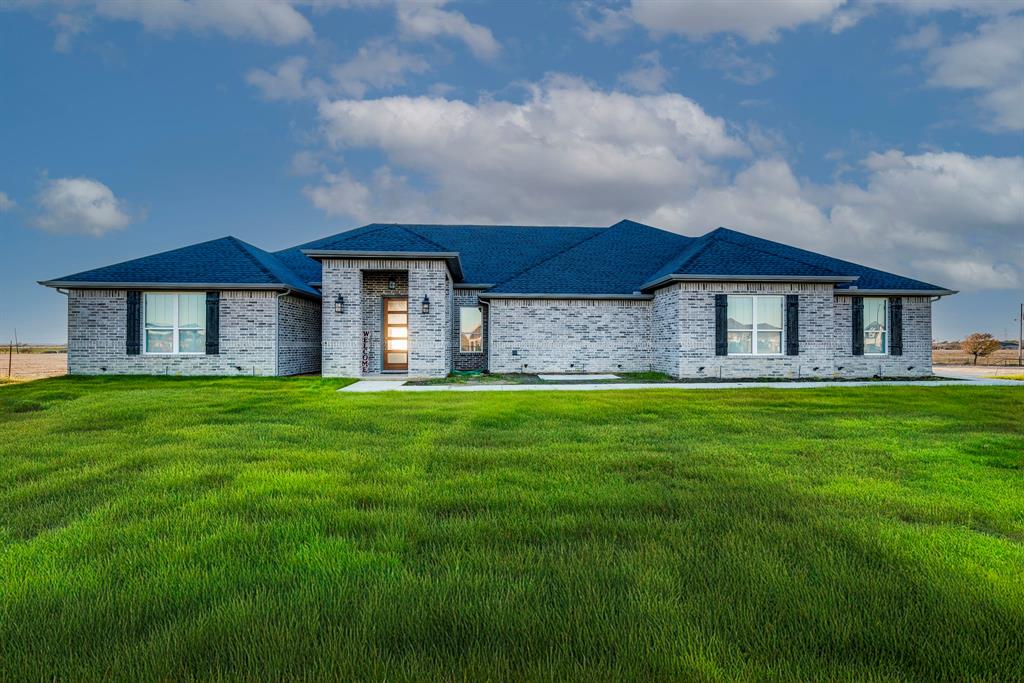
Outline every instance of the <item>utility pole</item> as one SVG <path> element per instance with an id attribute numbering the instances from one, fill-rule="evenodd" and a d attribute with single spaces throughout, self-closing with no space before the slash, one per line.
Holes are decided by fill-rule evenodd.
<path id="1" fill-rule="evenodd" d="M 13 345 L 13 341 L 9 346 L 9 351 L 8 374 L 9 379 L 12 375 L 12 363 Z"/>

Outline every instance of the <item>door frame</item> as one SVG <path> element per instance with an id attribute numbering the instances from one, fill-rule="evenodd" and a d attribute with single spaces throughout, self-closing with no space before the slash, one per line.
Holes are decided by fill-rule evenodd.
<path id="1" fill-rule="evenodd" d="M 381 372 L 408 372 L 409 358 L 409 354 L 411 350 L 411 336 L 409 333 L 409 298 L 407 294 L 382 294 L 381 335 Z M 400 300 L 406 300 L 406 328 L 407 332 L 406 341 L 407 347 L 405 351 L 406 355 L 406 363 L 402 366 L 397 366 L 389 367 L 387 360 L 388 323 L 387 320 L 388 311 L 387 302 L 389 299 Z"/>

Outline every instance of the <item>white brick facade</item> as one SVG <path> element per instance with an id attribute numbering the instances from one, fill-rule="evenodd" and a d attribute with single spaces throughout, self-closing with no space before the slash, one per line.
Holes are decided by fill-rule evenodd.
<path id="1" fill-rule="evenodd" d="M 830 284 L 756 283 L 675 283 L 657 290 L 650 300 L 532 299 L 492 298 L 484 307 L 484 354 L 461 354 L 458 349 L 458 306 L 479 304 L 478 291 L 455 290 L 444 260 L 327 259 L 323 265 L 323 302 L 267 291 L 221 291 L 219 355 L 127 355 L 126 343 L 127 290 L 70 290 L 68 295 L 69 373 L 82 374 L 286 375 L 321 371 L 325 376 L 358 376 L 380 372 L 382 299 L 387 293 L 409 297 L 409 375 L 444 376 L 453 369 L 487 369 L 493 372 L 627 372 L 657 370 L 678 378 L 697 378 L 926 376 L 931 373 L 931 298 L 903 297 L 903 355 L 852 355 L 851 296 L 836 296 Z M 715 356 L 715 294 L 794 295 L 799 297 L 799 356 Z M 339 293 L 344 299 L 343 311 L 336 314 L 334 302 Z M 423 296 L 430 297 L 430 312 L 422 313 Z M 390 278 L 397 284 L 393 291 L 386 287 Z"/>
<path id="2" fill-rule="evenodd" d="M 71 374 L 271 375 L 316 371 L 319 360 L 319 333 L 311 326 L 319 314 L 319 303 L 291 296 L 279 297 L 274 291 L 221 291 L 220 296 L 219 354 L 175 355 L 149 354 L 127 355 L 126 350 L 127 290 L 69 290 L 68 295 L 68 367 Z M 285 339 L 279 348 L 279 320 Z M 314 335 L 317 339 L 313 348 L 309 346 Z"/>
<path id="3" fill-rule="evenodd" d="M 902 315 L 903 321 L 903 352 L 901 356 L 881 355 L 852 355 L 852 296 L 838 296 L 835 303 L 836 334 L 833 339 L 834 358 L 837 374 L 847 377 L 882 376 L 929 376 L 932 370 L 931 301 L 930 297 L 903 297 Z"/>
<path id="4" fill-rule="evenodd" d="M 654 305 L 657 312 L 654 359 L 655 369 L 675 377 L 718 377 L 731 378 L 824 376 L 833 374 L 833 337 L 835 332 L 834 295 L 832 284 L 754 283 L 725 283 L 683 282 L 664 287 L 655 293 Z M 799 295 L 799 356 L 715 356 L 715 294 Z M 663 333 L 670 341 L 662 345 L 658 340 Z"/>
<path id="5" fill-rule="evenodd" d="M 409 301 L 409 375 L 442 377 L 448 374 L 452 362 L 450 336 L 452 317 L 453 284 L 444 261 L 431 259 L 374 259 L 325 258 L 322 262 L 322 314 L 323 348 L 322 372 L 324 376 L 352 377 L 380 372 L 381 303 L 386 279 L 392 275 L 400 279 Z M 338 295 L 344 298 L 343 313 L 335 313 L 335 302 Z M 428 296 L 430 305 L 428 314 L 422 313 L 422 300 Z M 365 372 L 363 363 L 364 349 L 368 357 Z"/>
<path id="6" fill-rule="evenodd" d="M 286 295 L 279 299 L 278 342 L 278 365 L 277 374 L 286 375 L 320 373 L 322 352 L 321 345 L 321 305 L 319 301 L 290 295 Z"/>
<path id="7" fill-rule="evenodd" d="M 647 301 L 614 300 L 514 299 L 491 299 L 490 304 L 490 336 L 488 347 L 490 371 L 499 373 L 644 371 L 651 369 L 651 303 Z"/>

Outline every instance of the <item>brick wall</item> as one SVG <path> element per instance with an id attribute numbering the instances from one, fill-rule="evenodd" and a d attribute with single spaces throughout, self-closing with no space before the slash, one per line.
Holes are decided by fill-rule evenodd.
<path id="1" fill-rule="evenodd" d="M 449 334 L 452 322 L 452 283 L 443 259 L 358 259 L 341 258 L 322 260 L 323 324 L 323 350 L 322 373 L 326 376 L 361 377 L 365 330 L 369 335 L 367 350 L 372 354 L 368 372 L 380 372 L 380 295 L 389 274 L 405 273 L 405 292 L 409 299 L 409 329 L 410 337 L 409 374 L 438 377 L 447 375 L 451 366 L 451 349 Z M 339 293 L 345 298 L 343 314 L 334 313 L 334 300 Z M 431 301 L 430 312 L 425 316 L 421 311 L 421 301 L 427 295 Z"/>
<path id="2" fill-rule="evenodd" d="M 651 369 L 651 301 L 613 300 L 491 299 L 490 306 L 489 365 L 491 371 L 500 373 L 531 372 L 577 373 L 582 372 L 643 371 Z"/>
<path id="3" fill-rule="evenodd" d="M 222 291 L 220 301 L 220 353 L 216 355 L 126 355 L 126 328 L 127 290 L 70 290 L 68 296 L 68 365 L 70 374 L 274 375 L 276 370 L 277 297 L 274 291 Z"/>
<path id="4" fill-rule="evenodd" d="M 321 346 L 321 303 L 316 300 L 289 295 L 279 298 L 278 339 L 278 375 L 287 375 L 315 373 L 320 372 L 322 351 Z"/>
<path id="5" fill-rule="evenodd" d="M 659 333 L 653 337 L 655 368 L 675 377 L 739 378 L 828 376 L 832 374 L 834 315 L 834 297 L 832 284 L 759 283 L 719 283 L 683 282 L 664 287 L 655 293 L 655 307 L 659 320 L 654 324 Z M 799 317 L 800 353 L 796 356 L 715 356 L 715 294 L 781 295 L 794 294 L 799 295 Z M 679 333 L 672 334 L 673 326 Z"/>
<path id="6" fill-rule="evenodd" d="M 845 377 L 896 376 L 929 376 L 932 370 L 931 331 L 931 301 L 929 297 L 903 297 L 903 352 L 901 356 L 881 355 L 852 355 L 852 296 L 837 296 L 835 300 L 835 333 L 833 337 L 833 351 L 837 374 Z"/>
<path id="7" fill-rule="evenodd" d="M 931 374 L 931 303 L 928 297 L 903 297 L 903 356 L 852 356 L 851 297 L 836 297 L 832 285 L 816 283 L 676 283 L 656 291 L 654 301 L 524 300 L 495 299 L 491 301 L 488 340 L 491 372 L 606 372 L 654 369 L 679 378 L 831 377 L 918 376 Z M 799 355 L 791 356 L 715 355 L 715 294 L 783 295 L 796 294 L 799 298 Z"/>
<path id="8" fill-rule="evenodd" d="M 443 262 L 434 262 L 442 265 L 442 269 L 434 268 L 412 268 L 408 271 L 410 308 L 409 323 L 410 346 L 408 374 L 443 378 L 449 373 L 451 366 L 451 349 L 450 342 L 452 286 Z M 422 314 L 422 299 L 429 296 L 430 306 L 429 314 Z"/>

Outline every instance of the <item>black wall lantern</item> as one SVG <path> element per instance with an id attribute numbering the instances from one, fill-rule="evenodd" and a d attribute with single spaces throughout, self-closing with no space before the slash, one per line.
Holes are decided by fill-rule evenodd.
<path id="1" fill-rule="evenodd" d="M 338 294 L 335 299 L 334 306 L 335 313 L 339 314 L 343 313 L 344 307 L 344 300 L 342 295 Z"/>
<path id="2" fill-rule="evenodd" d="M 430 302 L 429 297 L 425 295 L 422 301 L 421 309 L 423 314 L 429 314 L 430 306 Z"/>

